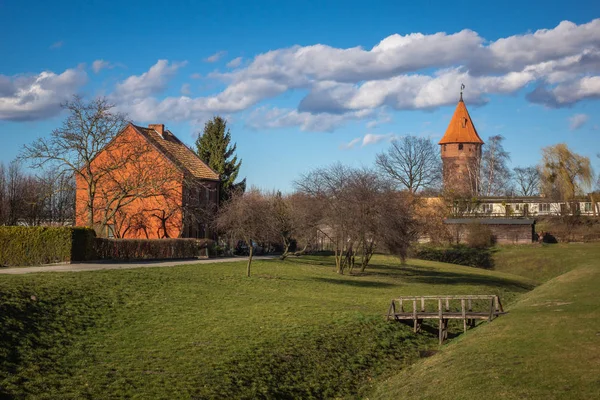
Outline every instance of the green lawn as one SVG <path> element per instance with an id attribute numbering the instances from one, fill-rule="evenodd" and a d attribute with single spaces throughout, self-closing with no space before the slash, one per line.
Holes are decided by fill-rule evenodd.
<path id="1" fill-rule="evenodd" d="M 335 274 L 332 259 L 325 256 L 253 262 L 253 277 L 245 278 L 245 263 L 237 263 L 73 273 L 49 273 L 0 277 L 0 398 L 78 399 L 83 398 L 324 398 L 365 396 L 379 382 L 437 347 L 437 336 L 429 334 L 414 335 L 408 326 L 384 321 L 383 317 L 393 296 L 417 294 L 499 294 L 505 304 L 514 303 L 519 296 L 533 288 L 532 280 L 499 272 L 414 260 L 403 266 L 392 257 L 375 256 L 372 267 L 363 276 L 342 276 Z M 477 335 L 494 337 L 496 330 L 503 332 L 509 319 L 503 316 L 488 327 L 478 328 L 451 347 L 457 348 Z M 586 322 L 580 319 L 573 327 L 583 330 Z M 552 306 L 540 305 L 539 310 L 551 312 Z M 576 302 L 560 308 L 579 307 Z M 426 362 L 439 359 L 436 355 Z"/>
<path id="2" fill-rule="evenodd" d="M 565 273 L 573 269 L 586 264 L 597 262 L 600 258 L 600 243 L 563 243 L 559 244 L 524 246 L 503 246 L 494 254 L 495 270 L 530 278 L 536 282 L 541 283 Z"/>
<path id="3" fill-rule="evenodd" d="M 439 398 L 470 399 L 485 395 L 489 399 L 600 399 L 600 303 L 598 292 L 600 285 L 600 244 L 566 244 L 549 246 L 504 248 L 496 254 L 496 268 L 525 275 L 542 282 L 555 277 L 523 296 L 509 308 L 509 314 L 469 332 L 443 347 L 438 354 L 418 362 L 376 387 L 371 399 L 420 399 Z"/>

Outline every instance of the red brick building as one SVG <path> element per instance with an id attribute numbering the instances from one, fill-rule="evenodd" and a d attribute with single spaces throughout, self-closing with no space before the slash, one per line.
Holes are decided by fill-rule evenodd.
<path id="1" fill-rule="evenodd" d="M 479 136 L 462 98 L 462 93 L 452 118 L 444 135 L 439 142 L 443 166 L 443 177 L 444 189 L 460 195 L 476 195 L 479 193 L 478 180 L 483 141 Z"/>
<path id="2" fill-rule="evenodd" d="M 162 124 L 155 124 L 144 127 L 128 124 L 90 163 L 82 168 L 86 176 L 95 176 L 94 190 L 92 194 L 89 182 L 78 176 L 76 180 L 76 225 L 81 226 L 93 225 L 100 236 L 126 238 L 209 237 L 208 222 L 216 210 L 218 202 L 219 176 Z"/>

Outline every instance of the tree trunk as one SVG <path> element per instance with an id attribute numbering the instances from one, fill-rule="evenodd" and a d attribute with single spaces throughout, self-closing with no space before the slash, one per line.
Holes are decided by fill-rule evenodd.
<path id="1" fill-rule="evenodd" d="M 280 260 L 284 260 L 288 257 L 289 253 L 290 241 L 289 241 L 284 238 L 283 237 L 284 250 L 283 254 L 280 256 Z"/>
<path id="2" fill-rule="evenodd" d="M 249 248 L 249 255 L 247 267 L 247 277 L 250 277 L 251 275 L 251 264 L 253 256 L 253 248 L 252 243 L 250 243 L 248 244 Z"/>
<path id="3" fill-rule="evenodd" d="M 305 244 L 304 248 L 302 250 L 294 252 L 294 255 L 298 257 L 304 254 L 305 253 L 308 246 L 308 244 Z"/>

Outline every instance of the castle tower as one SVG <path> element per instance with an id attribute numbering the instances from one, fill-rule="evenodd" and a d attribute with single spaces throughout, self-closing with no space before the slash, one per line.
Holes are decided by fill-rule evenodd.
<path id="1" fill-rule="evenodd" d="M 463 100 L 461 91 L 460 99 L 458 103 L 453 116 L 443 137 L 439 142 L 443 166 L 443 182 L 445 190 L 449 190 L 458 195 L 474 196 L 479 193 L 478 180 L 483 142 L 477 132 Z"/>

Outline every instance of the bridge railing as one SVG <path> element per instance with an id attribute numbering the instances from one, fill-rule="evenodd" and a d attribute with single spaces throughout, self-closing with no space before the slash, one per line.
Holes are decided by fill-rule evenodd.
<path id="1" fill-rule="evenodd" d="M 441 344 L 448 334 L 448 320 L 453 319 L 463 321 L 463 328 L 466 333 L 467 326 L 474 327 L 477 320 L 486 320 L 490 322 L 496 317 L 505 313 L 502 304 L 498 295 L 444 295 L 440 296 L 404 296 L 392 299 L 387 314 L 387 319 L 407 322 L 412 320 L 415 333 L 420 331 L 423 319 L 439 319 L 439 339 Z"/>

